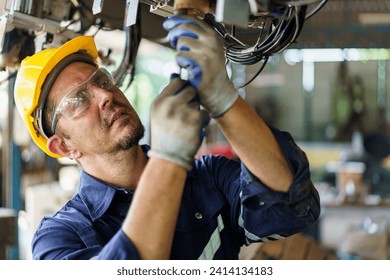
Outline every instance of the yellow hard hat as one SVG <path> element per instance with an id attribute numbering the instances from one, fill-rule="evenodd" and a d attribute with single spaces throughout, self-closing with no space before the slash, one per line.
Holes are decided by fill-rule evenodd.
<path id="1" fill-rule="evenodd" d="M 48 132 L 45 132 L 42 125 L 43 110 L 49 91 L 59 73 L 69 64 L 76 61 L 83 61 L 95 65 L 98 54 L 93 37 L 89 36 L 79 36 L 67 42 L 59 48 L 49 48 L 25 58 L 21 63 L 21 67 L 18 71 L 14 89 L 14 96 L 16 107 L 24 122 L 34 142 L 47 154 L 52 157 L 57 158 L 63 157 L 61 155 L 50 152 L 47 146 Z"/>

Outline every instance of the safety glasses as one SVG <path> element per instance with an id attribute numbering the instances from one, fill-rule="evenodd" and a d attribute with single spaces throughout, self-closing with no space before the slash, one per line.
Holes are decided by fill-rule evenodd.
<path id="1" fill-rule="evenodd" d="M 93 95 L 92 92 L 93 88 L 96 87 L 108 91 L 112 91 L 116 88 L 114 80 L 111 75 L 106 69 L 102 68 L 98 68 L 86 81 L 69 91 L 62 99 L 54 112 L 51 130 L 54 135 L 58 120 L 60 115 L 64 117 L 69 120 L 71 120 L 79 116 L 88 109 L 92 102 Z"/>

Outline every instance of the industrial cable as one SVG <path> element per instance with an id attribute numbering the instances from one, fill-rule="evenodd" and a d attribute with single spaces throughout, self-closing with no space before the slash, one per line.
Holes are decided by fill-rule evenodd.
<path id="1" fill-rule="evenodd" d="M 141 14 L 140 9 L 138 9 L 136 23 L 128 27 L 124 28 L 125 33 L 126 37 L 125 42 L 125 50 L 120 64 L 113 74 L 113 77 L 115 81 L 117 86 L 121 86 L 125 79 L 128 74 L 130 75 L 130 79 L 128 83 L 127 88 L 130 86 L 134 79 L 135 73 L 135 62 L 138 50 L 139 45 L 141 40 Z"/>
<path id="2" fill-rule="evenodd" d="M 262 72 L 268 61 L 269 57 L 266 57 L 263 62 L 262 66 L 259 69 L 254 75 L 254 76 L 242 85 L 237 87 L 239 88 L 237 89 L 240 89 L 245 87 L 255 80 L 258 75 Z"/>
<path id="3" fill-rule="evenodd" d="M 252 65 L 262 61 L 262 65 L 257 73 L 247 82 L 240 87 L 244 87 L 253 81 L 260 73 L 264 69 L 269 57 L 284 50 L 296 41 L 303 27 L 305 21 L 319 11 L 325 5 L 328 0 L 316 0 L 274 1 L 271 7 L 267 7 L 273 11 L 261 12 L 257 15 L 253 15 L 255 2 L 260 5 L 259 0 L 251 1 L 251 18 L 255 23 L 261 21 L 261 30 L 258 35 L 256 42 L 252 45 L 242 42 L 235 37 L 235 28 L 233 24 L 230 34 L 226 29 L 224 24 L 216 21 L 213 14 L 206 14 L 203 20 L 213 27 L 219 35 L 223 38 L 225 50 L 225 55 L 228 61 L 243 65 Z M 309 10 L 308 6 L 315 4 L 317 6 Z"/>
<path id="4" fill-rule="evenodd" d="M 308 19 L 318 12 L 328 1 L 329 0 L 322 0 L 320 4 L 318 5 L 313 9 L 306 15 L 306 20 Z"/>

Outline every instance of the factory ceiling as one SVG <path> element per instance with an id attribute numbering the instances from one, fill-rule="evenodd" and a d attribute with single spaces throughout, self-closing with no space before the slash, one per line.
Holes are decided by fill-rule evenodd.
<path id="1" fill-rule="evenodd" d="M 390 0 L 329 0 L 327 4 L 316 14 L 306 21 L 297 43 L 297 47 L 302 48 L 390 48 Z"/>
<path id="2" fill-rule="evenodd" d="M 306 21 L 297 42 L 289 47 L 292 48 L 390 48 L 390 0 L 329 0 L 325 6 L 317 13 Z M 152 14 L 144 10 L 143 32 L 145 37 L 156 38 L 163 36 L 164 32 L 158 22 L 162 22 L 162 18 Z M 252 41 L 256 39 L 258 31 L 249 29 L 242 32 L 243 41 Z M 150 24 L 154 25 L 157 28 L 150 28 Z M 158 24 L 152 24 L 155 20 Z"/>
<path id="3" fill-rule="evenodd" d="M 313 16 L 306 21 L 296 43 L 291 45 L 289 48 L 390 48 L 390 0 L 328 0 L 325 6 Z M 144 38 L 153 39 L 161 39 L 166 33 L 162 28 L 163 17 L 149 12 L 149 5 L 141 4 L 142 16 L 142 33 Z M 123 17 L 117 16 L 123 14 L 124 0 L 114 0 L 115 5 L 107 5 L 104 9 L 102 17 L 110 22 L 113 27 L 119 27 L 123 25 Z M 260 31 L 249 28 L 242 30 L 238 29 L 237 37 L 244 42 L 251 42 L 255 41 Z M 93 0 L 84 0 L 88 3 L 92 4 Z"/>

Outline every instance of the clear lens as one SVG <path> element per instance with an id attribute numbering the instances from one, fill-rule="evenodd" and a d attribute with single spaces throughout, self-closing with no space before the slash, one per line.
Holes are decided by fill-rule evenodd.
<path id="1" fill-rule="evenodd" d="M 76 95 L 71 95 L 65 100 L 63 100 L 57 110 L 66 118 L 70 120 L 76 117 L 86 110 L 89 106 L 90 101 L 90 97 L 88 93 L 87 84 L 85 89 L 80 89 L 74 94 Z"/>
<path id="2" fill-rule="evenodd" d="M 88 109 L 91 103 L 92 96 L 91 93 L 93 87 L 97 87 L 109 91 L 113 91 L 116 87 L 113 79 L 109 72 L 103 68 L 99 68 L 83 83 L 79 85 L 64 96 L 54 113 L 52 127 L 52 133 L 54 134 L 56 125 L 60 114 L 69 120 L 71 120 L 78 116 Z"/>

